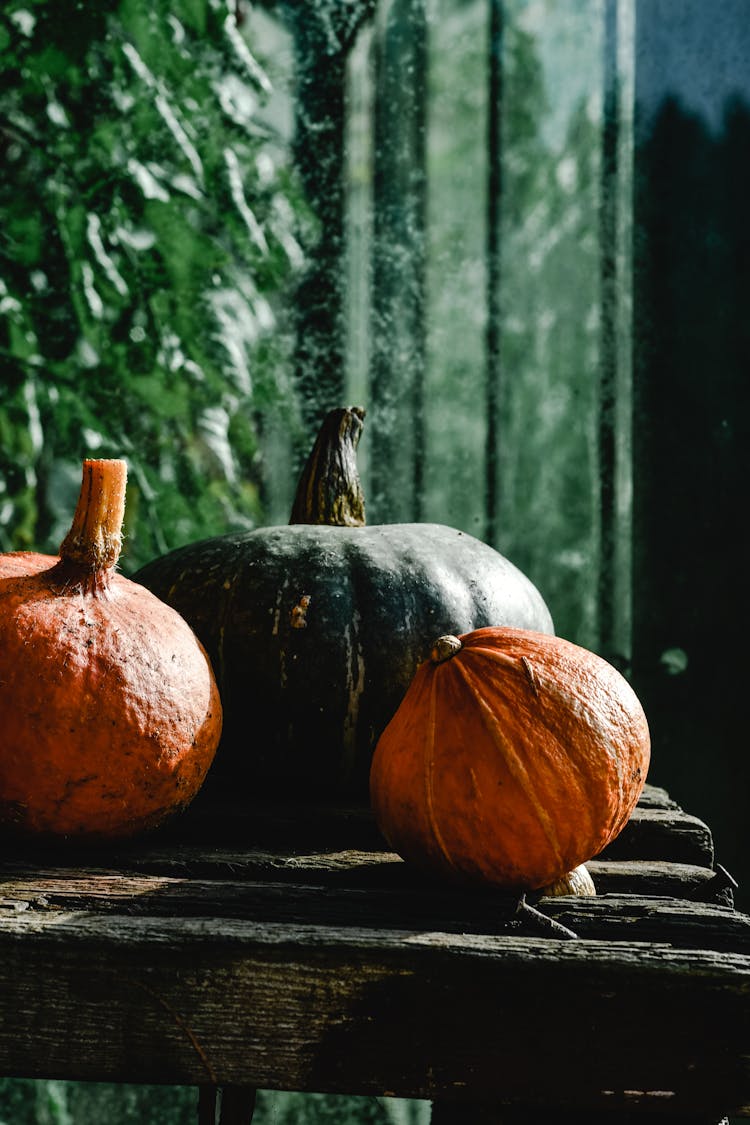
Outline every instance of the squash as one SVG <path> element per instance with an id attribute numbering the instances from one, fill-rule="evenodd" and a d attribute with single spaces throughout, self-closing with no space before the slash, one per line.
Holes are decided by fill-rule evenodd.
<path id="1" fill-rule="evenodd" d="M 489 884 L 507 889 L 530 890 L 551 886 L 599 853 L 623 829 L 644 787 L 650 756 L 649 728 L 642 706 L 626 679 L 603 658 L 562 638 L 511 628 L 481 628 L 461 637 L 445 636 L 436 640 L 429 659 L 420 666 L 401 704 L 379 741 L 372 760 L 370 791 L 375 820 L 390 846 L 407 861 L 454 881 Z"/>
<path id="2" fill-rule="evenodd" d="M 366 525 L 356 454 L 365 411 L 354 407 L 328 413 L 298 484 L 290 524 L 223 535 L 181 547 L 149 563 L 133 576 L 178 610 L 205 645 L 217 676 L 225 711 L 224 735 L 212 777 L 212 793 L 221 802 L 227 794 L 367 803 L 369 767 L 375 743 L 400 701 L 437 631 L 464 631 L 485 624 L 510 624 L 552 632 L 552 620 L 540 593 L 520 571 L 491 547 L 459 530 L 436 524 Z"/>
<path id="3" fill-rule="evenodd" d="M 83 464 L 82 489 L 72 524 L 57 557 L 30 552 L 0 554 L 0 827 L 27 836 L 102 840 L 126 837 L 156 826 L 189 803 L 204 781 L 220 738 L 222 713 L 218 690 L 207 656 L 187 624 L 145 588 L 115 573 L 120 552 L 127 469 L 124 461 L 87 460 Z"/>

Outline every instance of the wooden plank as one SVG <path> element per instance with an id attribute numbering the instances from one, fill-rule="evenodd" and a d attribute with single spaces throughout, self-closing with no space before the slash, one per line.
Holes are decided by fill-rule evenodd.
<path id="1" fill-rule="evenodd" d="M 161 842 L 166 846 L 189 843 L 220 845 L 239 845 L 241 849 L 256 848 L 277 849 L 391 851 L 375 824 L 371 809 L 366 805 L 345 806 L 266 801 L 254 803 L 250 801 L 234 804 L 204 800 L 199 796 L 193 806 L 148 840 L 141 839 L 131 846 L 109 848 L 103 853 L 125 856 Z M 616 844 L 627 858 L 662 859 L 710 866 L 713 853 L 711 831 L 702 821 L 683 812 L 662 788 L 646 786 L 638 805 Z M 675 841 L 674 854 L 670 854 L 672 837 Z M 19 850 L 29 851 L 25 843 Z"/>
<path id="2" fill-rule="evenodd" d="M 638 808 L 658 808 L 671 809 L 675 810 L 679 808 L 677 802 L 672 799 L 666 789 L 662 787 L 649 784 L 646 784 L 643 790 L 638 803 Z"/>
<path id="3" fill-rule="evenodd" d="M 681 947 L 736 951 L 750 956 L 750 918 L 734 911 L 731 907 L 724 907 L 686 900 L 655 898 L 637 895 L 607 895 L 594 898 L 543 898 L 539 905 L 546 915 L 575 931 L 581 938 L 601 940 L 636 942 L 668 942 Z"/>
<path id="4" fill-rule="evenodd" d="M 643 1113 L 637 1108 L 640 1091 L 627 1091 L 632 1108 L 612 1111 L 601 1110 L 589 1111 L 579 1108 L 565 1112 L 554 1111 L 553 1117 L 549 1108 L 508 1107 L 498 1103 L 471 1105 L 471 1125 L 643 1125 Z M 429 1125 L 467 1125 L 467 1105 L 460 1103 L 445 1101 L 433 1103 Z M 715 1113 L 707 1115 L 681 1114 L 677 1117 L 671 1114 L 666 1119 L 668 1125 L 729 1125 L 729 1120 L 724 1116 L 721 1121 Z M 659 1115 L 655 1122 L 663 1122 L 665 1118 Z M 650 1119 L 653 1125 L 653 1115 Z"/>
<path id="5" fill-rule="evenodd" d="M 314 870 L 301 875 L 302 882 L 202 879 L 132 873 L 69 870 L 20 872 L 0 882 L 0 916 L 18 914 L 24 911 L 123 913 L 133 916 L 187 918 L 192 917 L 229 918 L 280 923 L 336 926 L 342 929 L 363 927 L 453 933 L 533 935 L 540 932 L 533 915 L 519 913 L 517 895 L 463 890 L 409 878 L 404 882 L 397 877 L 406 867 L 397 861 L 392 867 L 395 880 L 360 886 L 317 883 Z M 727 908 L 697 901 L 607 893 L 597 898 L 541 899 L 541 910 L 579 935 L 604 940 L 669 941 L 676 945 L 750 953 L 750 919 Z"/>
<path id="6" fill-rule="evenodd" d="M 100 845 L 95 850 L 71 842 L 52 849 L 28 842 L 4 841 L 5 862 L 36 862 L 42 865 L 104 865 L 115 867 L 141 866 L 161 856 L 167 863 L 213 861 L 245 864 L 266 855 L 268 863 L 292 864 L 294 855 L 357 854 L 370 856 L 369 863 L 392 862 L 392 852 L 378 831 L 368 809 L 299 809 L 276 810 L 269 808 L 247 811 L 225 810 L 222 822 L 217 823 L 215 810 L 207 817 L 128 844 Z M 663 861 L 709 868 L 713 866 L 713 844 L 710 829 L 700 820 L 678 810 L 637 807 L 620 836 L 601 855 L 601 859 Z"/>
<path id="7" fill-rule="evenodd" d="M 707 825 L 698 818 L 677 810 L 650 808 L 636 808 L 623 832 L 606 848 L 602 855 L 612 859 L 663 859 L 678 863 L 686 863 L 712 867 L 714 860 L 712 835 Z"/>
<path id="8" fill-rule="evenodd" d="M 321 1090 L 433 1098 L 447 1096 L 560 1105 L 615 1106 L 629 1089 L 643 1091 L 643 1107 L 714 1111 L 719 1090 L 726 1111 L 750 1113 L 750 958 L 706 950 L 679 951 L 666 944 L 551 940 L 267 924 L 228 919 L 129 918 L 122 915 L 26 911 L 0 922 L 0 1073 L 28 1076 L 250 1085 L 275 1089 Z M 570 1059 L 584 1057 L 587 1063 L 570 1083 Z"/>
<path id="9" fill-rule="evenodd" d="M 169 829 L 129 844 L 89 847 L 63 843 L 53 849 L 26 841 L 4 841 L 4 870 L 9 871 L 36 866 L 128 870 L 210 877 L 269 873 L 278 879 L 296 879 L 302 869 L 315 872 L 315 879 L 347 881 L 350 873 L 356 874 L 357 883 L 399 880 L 420 887 L 425 879 L 409 867 L 393 868 L 398 861 L 378 831 L 369 808 L 274 807 L 269 805 L 255 809 L 224 809 L 219 823 L 219 809 L 202 809 L 193 821 L 186 817 L 175 822 Z M 713 858 L 711 832 L 703 822 L 677 808 L 664 791 L 647 787 L 642 799 L 620 837 L 593 862 L 609 890 L 633 889 L 633 879 L 648 878 L 648 893 L 676 893 L 710 877 Z"/>
<path id="10" fill-rule="evenodd" d="M 728 906 L 733 905 L 731 890 L 721 885 L 712 869 L 690 864 L 680 864 L 663 861 L 594 859 L 586 865 L 594 881 L 598 894 L 621 894 L 628 893 L 653 896 L 684 898 L 694 897 Z"/>
<path id="11" fill-rule="evenodd" d="M 351 850 L 326 852 L 290 853 L 253 849 L 243 850 L 195 845 L 184 845 L 171 848 L 150 847 L 128 854 L 115 866 L 116 856 L 109 856 L 110 863 L 91 865 L 88 856 L 39 854 L 7 859 L 0 869 L 0 876 L 9 879 L 38 870 L 131 873 L 137 872 L 205 879 L 270 879 L 280 882 L 310 881 L 326 886 L 333 884 L 343 887 L 401 886 L 421 891 L 425 890 L 425 877 L 406 864 L 395 853 Z M 700 893 L 714 876 L 713 869 L 689 864 L 676 864 L 664 861 L 594 859 L 587 864 L 599 892 L 636 893 L 682 897 Z"/>
<path id="12" fill-rule="evenodd" d="M 227 877 L 236 874 L 272 872 L 275 878 L 297 878 L 302 870 L 314 870 L 317 878 L 346 878 L 348 872 L 355 872 L 358 879 L 392 879 L 397 858 L 379 833 L 368 807 L 275 806 L 267 804 L 253 808 L 208 807 L 176 819 L 166 829 L 130 843 L 98 844 L 95 849 L 70 842 L 58 843 L 54 848 L 30 841 L 4 839 L 3 871 L 56 866 L 160 872 L 166 874 Z M 608 885 L 614 879 L 619 890 L 642 876 L 649 880 L 649 893 L 673 893 L 663 889 L 670 882 L 684 890 L 686 885 L 709 876 L 713 854 L 711 832 L 703 822 L 684 813 L 663 789 L 647 786 L 621 837 L 592 862 Z M 398 877 L 408 881 L 411 868 L 402 869 Z M 689 857 L 678 862 L 674 853 Z"/>
<path id="13" fill-rule="evenodd" d="M 196 880 L 169 877 L 64 871 L 55 873 L 35 873 L 0 883 L 0 912 L 20 913 L 25 910 L 44 912 L 84 911 L 102 913 L 125 913 L 131 916 L 184 918 L 197 917 L 243 919 L 300 925 L 325 925 L 344 929 L 368 926 L 372 928 L 458 932 L 498 933 L 507 930 L 523 931 L 523 924 L 516 916 L 517 895 L 447 895 L 443 887 L 424 888 L 420 894 L 407 887 L 353 888 L 309 883 Z"/>

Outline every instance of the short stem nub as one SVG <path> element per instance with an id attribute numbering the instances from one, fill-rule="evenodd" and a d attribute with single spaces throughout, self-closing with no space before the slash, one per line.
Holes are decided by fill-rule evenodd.
<path id="1" fill-rule="evenodd" d="M 439 664 L 446 661 L 454 656 L 463 648 L 461 640 L 457 637 L 452 635 L 443 635 L 434 642 L 430 654 L 430 658 L 434 664 Z"/>
<path id="2" fill-rule="evenodd" d="M 83 461 L 81 490 L 71 527 L 59 549 L 60 559 L 88 573 L 109 570 L 117 564 L 121 549 L 127 475 L 126 461 L 102 459 Z"/>

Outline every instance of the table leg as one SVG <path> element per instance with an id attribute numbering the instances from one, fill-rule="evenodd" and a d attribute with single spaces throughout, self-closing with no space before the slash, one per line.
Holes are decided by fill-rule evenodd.
<path id="1" fill-rule="evenodd" d="M 256 1101 L 256 1089 L 249 1087 L 228 1085 L 220 1087 L 209 1085 L 199 1087 L 198 1108 L 198 1125 L 251 1125 Z"/>
<path id="2" fill-rule="evenodd" d="M 198 1125 L 216 1125 L 217 1091 L 217 1087 L 212 1085 L 200 1085 L 198 1093 Z"/>

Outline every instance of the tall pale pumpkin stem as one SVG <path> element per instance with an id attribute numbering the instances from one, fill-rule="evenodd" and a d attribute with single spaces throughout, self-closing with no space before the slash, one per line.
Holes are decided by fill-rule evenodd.
<path id="1" fill-rule="evenodd" d="M 71 526 L 59 549 L 61 578 L 69 582 L 78 578 L 87 588 L 96 589 L 117 564 L 121 550 L 127 476 L 127 466 L 124 460 L 103 459 L 83 461 L 81 490 Z"/>
<path id="2" fill-rule="evenodd" d="M 289 524 L 308 524 L 357 527 L 365 525 L 365 504 L 356 459 L 356 452 L 366 411 L 357 407 L 335 409 L 326 415 L 313 448 L 300 477 Z"/>

